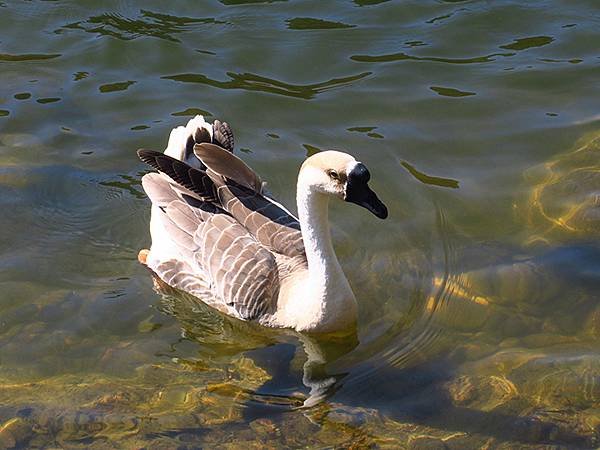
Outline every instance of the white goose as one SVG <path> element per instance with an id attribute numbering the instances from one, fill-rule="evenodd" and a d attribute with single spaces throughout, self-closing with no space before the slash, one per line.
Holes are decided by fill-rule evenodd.
<path id="1" fill-rule="evenodd" d="M 202 116 L 197 116 L 186 125 L 172 130 L 165 154 L 146 150 L 138 150 L 139 157 L 161 173 L 147 173 L 142 179 L 143 187 L 152 202 L 151 229 L 152 245 L 150 249 L 140 251 L 139 259 L 167 285 L 191 293 L 209 305 L 231 316 L 273 327 L 292 328 L 298 331 L 320 333 L 337 332 L 353 328 L 356 322 L 357 310 L 356 300 L 334 252 L 329 228 L 328 203 L 332 197 L 361 205 L 382 219 L 387 217 L 387 209 L 368 186 L 370 174 L 365 166 L 346 153 L 325 150 L 306 159 L 300 170 L 297 185 L 298 219 L 264 192 L 262 180 L 249 167 L 233 154 L 233 135 L 227 123 L 207 123 Z"/>

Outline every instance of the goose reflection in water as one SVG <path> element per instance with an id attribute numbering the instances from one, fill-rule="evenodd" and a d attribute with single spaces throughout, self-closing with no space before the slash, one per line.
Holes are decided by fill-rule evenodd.
<path id="1" fill-rule="evenodd" d="M 272 406 L 279 408 L 294 408 L 311 407 L 316 405 L 333 394 L 347 374 L 343 372 L 333 372 L 328 369 L 328 365 L 352 351 L 359 343 L 356 333 L 344 335 L 313 336 L 286 329 L 277 329 L 267 328 L 252 322 L 242 321 L 219 312 L 191 295 L 168 286 L 157 277 L 153 277 L 155 289 L 162 296 L 159 308 L 162 312 L 177 319 L 181 326 L 181 339 L 172 345 L 175 347 L 183 341 L 191 341 L 200 344 L 200 352 L 208 348 L 211 355 L 228 356 L 243 354 L 252 358 L 271 374 L 272 378 L 255 392 L 245 392 L 253 405 Z M 304 359 L 301 375 L 295 376 L 292 360 Z M 306 393 L 298 392 L 299 384 L 305 385 Z M 272 348 L 278 346 L 283 354 L 277 357 L 278 351 Z"/>

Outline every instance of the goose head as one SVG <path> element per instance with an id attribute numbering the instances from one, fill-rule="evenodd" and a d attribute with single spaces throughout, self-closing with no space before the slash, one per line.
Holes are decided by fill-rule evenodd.
<path id="1" fill-rule="evenodd" d="M 350 155 L 339 151 L 330 150 L 317 153 L 306 159 L 300 170 L 299 183 L 316 192 L 341 199 L 347 202 L 354 203 L 365 208 L 379 218 L 384 219 L 388 216 L 387 208 L 369 187 L 370 173 L 364 164 L 358 161 Z"/>

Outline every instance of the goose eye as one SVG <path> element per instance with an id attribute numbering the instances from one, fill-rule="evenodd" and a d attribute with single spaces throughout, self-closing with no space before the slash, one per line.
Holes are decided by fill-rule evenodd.
<path id="1" fill-rule="evenodd" d="M 339 176 L 337 172 L 335 170 L 329 169 L 327 172 L 328 176 L 334 180 L 339 180 Z"/>

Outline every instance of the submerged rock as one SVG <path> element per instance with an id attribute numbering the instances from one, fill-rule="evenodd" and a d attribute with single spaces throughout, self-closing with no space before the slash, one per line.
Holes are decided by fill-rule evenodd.
<path id="1" fill-rule="evenodd" d="M 260 418 L 262 419 L 257 419 L 249 423 L 250 427 L 256 435 L 256 436 L 260 438 L 266 436 L 277 434 L 279 430 L 276 425 L 272 420 L 265 418 Z"/>
<path id="2" fill-rule="evenodd" d="M 0 427 L 0 448 L 5 449 L 25 446 L 30 439 L 32 438 L 33 432 L 31 425 L 25 420 L 19 417 L 15 417 L 3 423 Z"/>
<path id="3" fill-rule="evenodd" d="M 575 356 L 562 342 L 554 353 L 548 353 L 548 348 L 541 350 L 514 349 L 501 351 L 484 359 L 464 364 L 453 379 L 444 385 L 454 405 L 458 407 L 490 414 L 491 422 L 496 421 L 495 427 L 505 427 L 507 436 L 522 442 L 537 443 L 542 442 L 567 444 L 574 447 L 593 448 L 600 442 L 600 363 L 594 351 Z M 580 348 L 580 343 L 572 343 L 576 348 Z"/>

